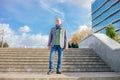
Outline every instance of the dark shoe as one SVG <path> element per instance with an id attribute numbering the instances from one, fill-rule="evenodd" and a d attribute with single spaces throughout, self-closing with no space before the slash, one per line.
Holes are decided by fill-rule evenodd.
<path id="1" fill-rule="evenodd" d="M 53 73 L 53 72 L 54 71 L 50 70 L 46 73 L 49 75 Z"/>
<path id="2" fill-rule="evenodd" d="M 61 73 L 58 69 L 56 73 L 57 74 L 61 74 Z"/>

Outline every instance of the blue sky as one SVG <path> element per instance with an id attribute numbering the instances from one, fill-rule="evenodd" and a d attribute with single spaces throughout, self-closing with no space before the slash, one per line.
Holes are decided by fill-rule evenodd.
<path id="1" fill-rule="evenodd" d="M 10 47 L 18 47 L 26 45 L 27 46 L 32 47 L 44 47 L 47 45 L 48 35 L 51 28 L 55 26 L 55 20 L 58 16 L 59 17 L 62 19 L 62 25 L 67 28 L 68 34 L 68 38 L 70 39 L 73 32 L 77 30 L 82 26 L 86 26 L 91 27 L 91 2 L 95 1 L 93 0 L 0 0 L 0 27 L 1 31 L 3 29 L 5 30 L 5 34 L 4 41 L 7 41 L 10 45 Z"/>

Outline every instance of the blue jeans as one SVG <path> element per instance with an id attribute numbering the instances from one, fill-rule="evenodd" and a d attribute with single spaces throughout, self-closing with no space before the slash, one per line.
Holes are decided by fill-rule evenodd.
<path id="1" fill-rule="evenodd" d="M 53 70 L 54 68 L 54 59 L 56 52 L 57 50 L 58 52 L 58 57 L 57 68 L 55 69 L 60 70 L 61 69 L 62 63 L 63 50 L 64 49 L 59 46 L 61 45 L 53 45 L 55 46 L 51 47 L 49 61 L 49 70 Z"/>

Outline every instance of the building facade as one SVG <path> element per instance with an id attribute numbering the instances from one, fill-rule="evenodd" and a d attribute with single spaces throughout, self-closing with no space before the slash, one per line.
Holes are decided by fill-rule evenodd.
<path id="1" fill-rule="evenodd" d="M 113 24 L 118 35 L 119 33 L 120 35 L 120 0 L 96 0 L 92 5 L 92 27 L 95 33 L 96 31 L 96 33 L 99 32 L 105 33 L 105 27 L 110 24 Z"/>

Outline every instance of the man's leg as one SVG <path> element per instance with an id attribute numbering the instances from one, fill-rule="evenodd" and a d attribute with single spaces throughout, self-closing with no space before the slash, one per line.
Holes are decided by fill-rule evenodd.
<path id="1" fill-rule="evenodd" d="M 57 72 L 59 72 L 62 66 L 63 48 L 61 48 L 60 46 L 58 46 L 58 63 L 57 63 Z M 61 74 L 61 72 L 60 73 Z M 59 74 L 59 73 L 58 74 Z"/>
<path id="2" fill-rule="evenodd" d="M 53 73 L 54 65 L 54 59 L 57 47 L 56 49 L 56 46 L 52 47 L 51 47 L 50 51 L 49 64 L 49 71 L 46 73 L 49 75 Z"/>
<path id="3" fill-rule="evenodd" d="M 54 59 L 56 51 L 56 46 L 52 46 L 54 47 L 51 47 L 49 60 L 49 70 L 53 70 L 54 68 Z"/>

